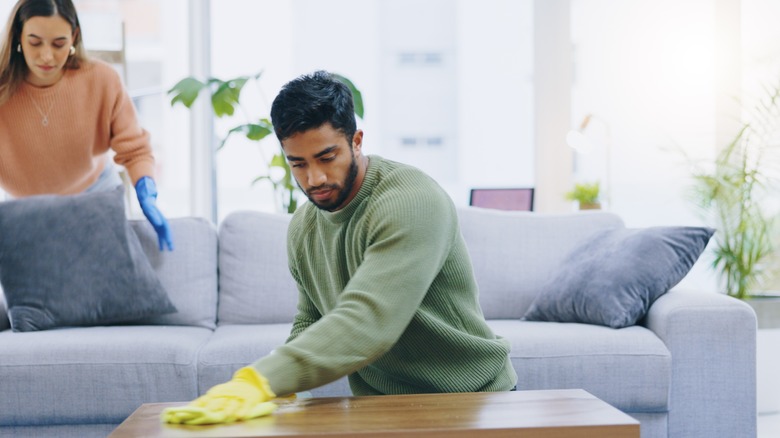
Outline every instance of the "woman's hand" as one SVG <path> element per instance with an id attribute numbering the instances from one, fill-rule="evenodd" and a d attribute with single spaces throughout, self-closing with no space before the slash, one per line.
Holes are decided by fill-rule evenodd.
<path id="1" fill-rule="evenodd" d="M 172 236 L 168 222 L 156 206 L 157 190 L 154 180 L 150 177 L 144 176 L 137 181 L 135 188 L 141 209 L 146 217 L 154 228 L 158 236 L 159 248 L 162 252 L 167 245 L 168 250 L 173 250 Z"/>

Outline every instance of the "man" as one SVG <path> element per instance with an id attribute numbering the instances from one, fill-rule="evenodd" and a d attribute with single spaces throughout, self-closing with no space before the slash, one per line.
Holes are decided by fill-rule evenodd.
<path id="1" fill-rule="evenodd" d="M 512 390 L 518 380 L 508 357 L 509 343 L 493 334 L 484 320 L 469 256 L 459 228 L 455 208 L 448 195 L 432 179 L 415 168 L 362 153 L 363 131 L 356 129 L 352 95 L 347 87 L 323 70 L 297 78 L 285 85 L 272 104 L 271 119 L 296 181 L 310 201 L 295 212 L 288 230 L 288 262 L 299 289 L 298 311 L 288 341 L 267 356 L 237 371 L 231 381 L 216 386 L 186 407 L 165 410 L 163 420 L 174 423 L 205 424 L 248 419 L 271 412 L 274 404 L 264 403 L 275 397 L 314 388 L 347 375 L 354 395 L 368 395 Z"/>

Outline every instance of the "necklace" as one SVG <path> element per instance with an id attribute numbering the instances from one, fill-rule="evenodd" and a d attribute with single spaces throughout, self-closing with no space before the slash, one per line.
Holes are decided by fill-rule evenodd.
<path id="1" fill-rule="evenodd" d="M 48 126 L 49 122 L 48 116 L 54 105 L 55 101 L 53 99 L 46 112 L 43 111 L 38 103 L 32 95 L 28 93 L 29 96 L 36 109 L 42 117 L 41 122 L 43 126 Z"/>

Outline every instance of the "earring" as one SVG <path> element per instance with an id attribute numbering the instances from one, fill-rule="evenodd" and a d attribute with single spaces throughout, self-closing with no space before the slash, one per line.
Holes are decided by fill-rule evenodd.
<path id="1" fill-rule="evenodd" d="M 76 52 L 76 48 L 73 46 L 71 46 L 69 52 L 71 56 L 75 54 Z"/>
<path id="2" fill-rule="evenodd" d="M 22 52 L 21 45 L 22 44 L 18 44 L 17 47 L 17 52 L 20 53 Z"/>

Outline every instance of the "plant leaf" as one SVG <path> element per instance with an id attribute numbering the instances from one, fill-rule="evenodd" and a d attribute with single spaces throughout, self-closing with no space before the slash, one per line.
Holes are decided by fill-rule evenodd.
<path id="1" fill-rule="evenodd" d="M 177 102 L 181 102 L 185 107 L 190 108 L 193 103 L 197 98 L 200 92 L 207 85 L 193 77 L 186 77 L 173 86 L 167 93 L 168 95 L 172 95 L 171 102 L 171 106 L 174 106 Z"/>
<path id="2" fill-rule="evenodd" d="M 243 125 L 249 128 L 245 133 L 246 137 L 251 140 L 257 141 L 261 140 L 273 132 L 273 130 L 262 124 L 249 124 L 247 125 Z"/>
<path id="3" fill-rule="evenodd" d="M 272 158 L 271 163 L 268 165 L 272 166 L 286 168 L 288 167 L 287 164 L 286 160 L 283 155 L 280 152 L 279 154 L 275 154 Z"/>
<path id="4" fill-rule="evenodd" d="M 267 118 L 262 118 L 258 121 L 258 125 L 262 127 L 268 131 L 268 133 L 262 136 L 264 137 L 274 132 L 274 130 L 272 122 Z"/>
<path id="5" fill-rule="evenodd" d="M 257 141 L 261 140 L 274 131 L 262 120 L 256 124 L 243 124 L 230 129 L 216 150 L 222 149 L 231 135 L 238 133 L 242 134 L 250 140 Z"/>
<path id="6" fill-rule="evenodd" d="M 359 118 L 364 119 L 364 108 L 362 94 L 355 86 L 350 80 L 343 76 L 338 74 L 332 73 L 332 76 L 338 80 L 346 85 L 350 90 L 353 96 L 354 109 L 355 113 Z"/>
<path id="7" fill-rule="evenodd" d="M 243 76 L 237 78 L 225 81 L 214 81 L 211 83 L 216 84 L 216 89 L 212 94 L 212 106 L 217 117 L 222 117 L 226 115 L 231 116 L 234 114 L 235 106 L 239 105 L 240 95 L 242 90 L 248 79 L 247 77 Z"/>

